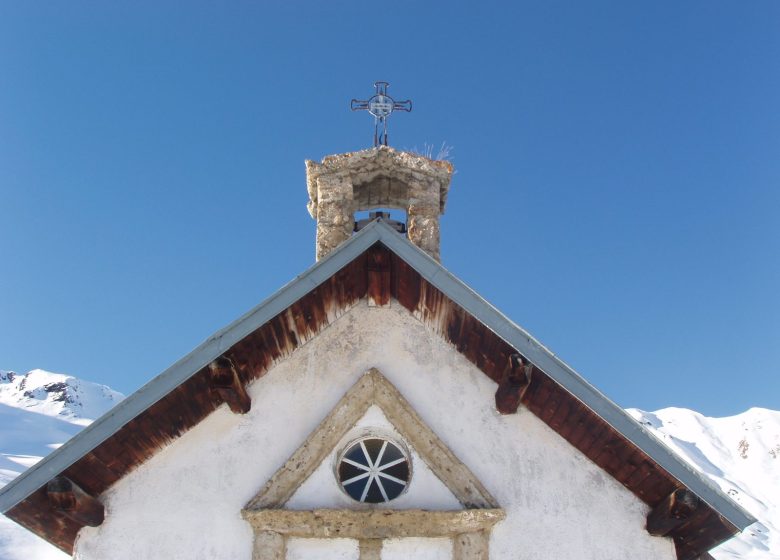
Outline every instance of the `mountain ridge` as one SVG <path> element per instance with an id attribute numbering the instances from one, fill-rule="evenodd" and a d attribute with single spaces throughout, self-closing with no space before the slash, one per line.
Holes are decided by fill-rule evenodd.
<path id="1" fill-rule="evenodd" d="M 123 399 L 123 395 L 104 385 L 83 380 L 73 376 L 35 369 L 23 374 L 0 370 L 0 488 L 72 437 Z M 0 516 L 0 557 L 4 560 L 67 560 L 69 556 L 4 516 Z"/>
<path id="2" fill-rule="evenodd" d="M 647 412 L 636 409 L 627 409 L 628 413 L 692 467 L 703 474 L 725 493 L 759 520 L 727 542 L 710 552 L 718 560 L 780 560 L 780 411 L 754 407 L 734 416 L 711 418 L 689 409 L 670 407 L 653 412 Z"/>

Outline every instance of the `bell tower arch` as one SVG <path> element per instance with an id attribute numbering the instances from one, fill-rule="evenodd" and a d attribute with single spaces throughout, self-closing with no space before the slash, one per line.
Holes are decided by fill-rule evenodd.
<path id="1" fill-rule="evenodd" d="M 316 257 L 318 261 L 349 238 L 356 229 L 355 212 L 380 209 L 400 209 L 406 212 L 405 230 L 410 241 L 438 261 L 440 257 L 440 229 L 439 218 L 444 212 L 453 169 L 450 161 L 432 160 L 414 153 L 398 151 L 386 146 L 379 146 L 372 149 L 351 153 L 327 156 L 321 162 L 307 161 L 307 184 L 309 196 L 308 211 L 317 222 Z"/>

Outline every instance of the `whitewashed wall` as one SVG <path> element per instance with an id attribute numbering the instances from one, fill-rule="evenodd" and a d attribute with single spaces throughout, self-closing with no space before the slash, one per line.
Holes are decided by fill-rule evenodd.
<path id="1" fill-rule="evenodd" d="M 308 436 L 341 397 L 369 367 L 376 367 L 397 387 L 425 421 L 483 483 L 507 512 L 507 518 L 493 529 L 490 558 L 528 560 L 553 558 L 658 560 L 675 558 L 672 540 L 650 537 L 644 529 L 646 506 L 522 407 L 517 415 L 501 416 L 494 409 L 495 384 L 395 302 L 388 308 L 370 308 L 363 302 L 249 387 L 253 409 L 246 416 L 234 415 L 224 406 L 128 476 L 106 494 L 107 518 L 101 527 L 82 529 L 76 544 L 76 558 L 83 560 L 136 560 L 162 558 L 197 560 L 251 560 L 252 530 L 239 514 L 242 508 Z M 336 485 L 324 466 L 308 480 L 290 505 L 303 506 L 322 497 L 322 506 L 342 507 Z M 440 539 L 410 539 L 390 542 L 383 558 L 445 558 L 449 546 Z M 355 541 L 330 542 L 327 550 L 314 554 L 311 541 L 291 542 L 288 558 L 356 558 Z M 437 479 L 418 479 L 418 469 L 406 500 L 418 507 L 427 494 L 443 508 L 448 502 Z"/>

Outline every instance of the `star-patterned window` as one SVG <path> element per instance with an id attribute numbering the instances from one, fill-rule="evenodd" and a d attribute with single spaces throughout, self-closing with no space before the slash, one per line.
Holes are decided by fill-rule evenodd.
<path id="1" fill-rule="evenodd" d="M 404 492 L 409 482 L 411 474 L 409 456 L 401 445 L 385 438 L 375 437 L 366 437 L 350 443 L 340 456 L 337 468 L 337 478 L 344 491 L 355 501 L 367 503 L 379 503 L 388 502 L 396 498 Z"/>

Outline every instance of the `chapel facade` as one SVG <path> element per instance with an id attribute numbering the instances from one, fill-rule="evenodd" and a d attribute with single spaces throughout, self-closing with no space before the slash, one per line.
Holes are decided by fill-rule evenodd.
<path id="1" fill-rule="evenodd" d="M 544 558 L 680 560 L 707 559 L 709 550 L 754 520 L 540 343 L 447 271 L 440 263 L 440 216 L 444 211 L 453 170 L 451 164 L 382 146 L 307 163 L 308 210 L 316 220 L 316 264 L 261 304 L 220 331 L 0 492 L 3 513 L 81 560 L 167 558 L 243 560 L 438 560 L 537 559 Z M 389 219 L 387 209 L 400 212 L 402 219 Z"/>

